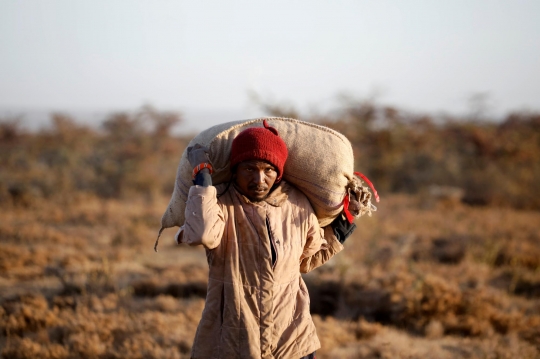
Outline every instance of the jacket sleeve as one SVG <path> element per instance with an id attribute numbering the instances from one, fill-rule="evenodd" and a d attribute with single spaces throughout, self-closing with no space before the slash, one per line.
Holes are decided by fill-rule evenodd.
<path id="1" fill-rule="evenodd" d="M 177 242 L 192 245 L 202 245 L 208 249 L 215 249 L 220 243 L 225 225 L 223 212 L 217 200 L 216 193 L 216 188 L 213 186 L 204 187 L 200 186 L 191 186 L 189 192 L 185 212 L 185 222 L 177 235 Z"/>
<path id="2" fill-rule="evenodd" d="M 300 261 L 300 269 L 301 273 L 307 273 L 325 263 L 336 254 L 340 252 L 343 248 L 343 246 L 337 239 L 330 225 L 320 229 L 315 213 L 311 213 L 308 219 L 308 235 Z"/>

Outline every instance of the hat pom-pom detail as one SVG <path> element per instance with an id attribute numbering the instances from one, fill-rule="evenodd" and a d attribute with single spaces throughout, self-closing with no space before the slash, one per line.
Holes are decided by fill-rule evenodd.
<path id="1" fill-rule="evenodd" d="M 266 119 L 264 119 L 263 122 L 264 127 L 269 130 L 277 136 L 279 136 L 278 130 L 273 127 L 269 125 Z"/>

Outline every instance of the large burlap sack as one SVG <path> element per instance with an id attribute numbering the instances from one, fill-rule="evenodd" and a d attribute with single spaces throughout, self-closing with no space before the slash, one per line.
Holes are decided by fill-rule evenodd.
<path id="1" fill-rule="evenodd" d="M 231 177 L 229 161 L 230 151 L 233 139 L 243 130 L 250 127 L 262 127 L 264 118 L 268 121 L 269 125 L 276 128 L 287 146 L 289 153 L 284 169 L 284 179 L 298 188 L 307 196 L 313 207 L 321 226 L 329 225 L 343 210 L 343 201 L 348 189 L 358 188 L 358 180 L 353 176 L 354 159 L 351 144 L 345 136 L 327 127 L 288 118 L 269 117 L 250 120 L 230 122 L 214 126 L 202 132 L 193 139 L 187 147 L 199 144 L 208 147 L 210 160 L 214 170 L 212 180 L 215 185 L 229 181 Z M 187 157 L 187 151 L 183 152 L 178 168 L 174 190 L 168 207 L 162 217 L 162 229 L 177 226 L 182 226 L 185 220 L 184 213 L 189 188 L 193 185 L 192 178 L 192 168 Z"/>

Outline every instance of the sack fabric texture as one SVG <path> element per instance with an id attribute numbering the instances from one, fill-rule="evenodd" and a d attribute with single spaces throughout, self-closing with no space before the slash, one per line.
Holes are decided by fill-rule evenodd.
<path id="1" fill-rule="evenodd" d="M 287 145 L 289 155 L 284 168 L 283 178 L 295 186 L 305 194 L 313 207 L 321 228 L 329 224 L 343 211 L 343 201 L 348 189 L 354 185 L 354 158 L 351 144 L 347 138 L 338 132 L 323 126 L 288 118 L 268 117 L 249 120 L 230 122 L 214 126 L 202 132 L 192 139 L 188 147 L 198 143 L 209 148 L 209 159 L 213 167 L 212 182 L 216 185 L 230 181 L 231 176 L 230 165 L 231 146 L 235 137 L 245 129 L 253 127 L 263 127 L 263 121 L 267 120 L 270 126 L 274 127 Z M 189 190 L 192 185 L 192 169 L 187 157 L 187 151 L 183 152 L 177 171 L 175 185 L 168 207 L 162 217 L 162 229 L 183 225 L 185 218 L 185 208 Z"/>

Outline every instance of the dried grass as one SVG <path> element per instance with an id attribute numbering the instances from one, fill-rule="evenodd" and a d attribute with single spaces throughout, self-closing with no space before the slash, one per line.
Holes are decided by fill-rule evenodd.
<path id="1" fill-rule="evenodd" d="M 486 358 L 536 358 L 540 349 L 540 306 L 537 293 L 538 274 L 529 261 L 500 262 L 496 259 L 505 244 L 525 239 L 530 251 L 516 251 L 516 256 L 535 250 L 536 223 L 540 218 L 538 213 L 459 205 L 437 209 L 423 207 L 415 197 L 388 196 L 378 215 L 360 222 L 358 231 L 346 242 L 346 251 L 318 270 L 305 277 L 311 294 L 313 316 L 323 346 L 317 353 L 319 358 Z M 157 218 L 166 199 L 154 203 L 86 198 L 86 202 L 66 204 L 53 202 L 19 210 L 0 210 L 0 215 L 10 220 L 0 222 L 0 232 L 3 236 L 0 266 L 0 321 L 2 356 L 6 358 L 164 358 L 188 358 L 195 330 L 203 308 L 207 274 L 204 250 L 166 245 L 158 255 L 150 251 L 155 227 L 148 216 Z M 107 216 L 98 215 L 106 207 Z"/>
<path id="2" fill-rule="evenodd" d="M 437 129 L 428 124 L 391 129 L 360 123 L 349 133 L 357 151 L 367 137 L 370 141 L 359 158 L 381 192 L 399 185 L 417 187 L 434 179 L 443 179 L 442 184 L 453 185 L 451 166 L 478 156 L 484 165 L 489 156 L 496 156 L 499 168 L 491 169 L 493 184 L 473 170 L 463 191 L 450 186 L 431 194 L 421 191 L 419 196 L 384 194 L 376 216 L 362 218 L 354 235 L 345 242 L 345 251 L 322 267 L 304 277 L 310 290 L 312 314 L 323 346 L 317 353 L 317 358 L 540 358 L 540 242 L 538 234 L 539 212 L 499 207 L 473 207 L 462 204 L 459 198 L 538 209 L 537 198 L 517 189 L 515 180 L 499 192 L 493 190 L 501 187 L 500 168 L 513 168 L 521 179 L 536 173 L 533 142 L 537 133 L 527 137 L 536 119 L 517 119 L 517 124 L 508 119 L 497 132 L 490 127 L 480 130 L 456 124 Z M 0 173 L 0 355 L 5 358 L 188 358 L 196 327 L 203 308 L 208 272 L 205 253 L 201 248 L 176 247 L 172 243 L 172 231 L 166 233 L 159 255 L 152 252 L 152 245 L 171 187 L 177 160 L 186 141 L 143 131 L 134 118 L 118 115 L 111 118 L 102 134 L 78 126 L 59 116 L 52 131 L 32 135 L 20 133 L 15 126 L 0 127 L 0 166 L 10 169 Z M 474 154 L 457 154 L 441 144 L 440 135 L 449 135 L 454 142 L 465 136 L 465 144 Z M 525 136 L 527 148 L 507 139 L 515 125 L 517 137 Z M 485 186 L 475 199 L 472 188 Z M 505 140 L 491 147 L 492 138 Z M 430 178 L 420 176 L 427 168 Z M 538 188 L 531 182 L 525 188 Z"/>

